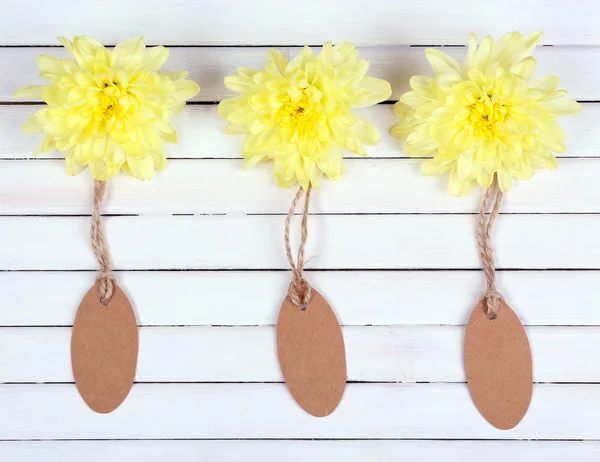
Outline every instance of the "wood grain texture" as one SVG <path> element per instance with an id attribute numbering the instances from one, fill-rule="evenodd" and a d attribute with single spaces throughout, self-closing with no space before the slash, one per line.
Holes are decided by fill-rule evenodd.
<path id="1" fill-rule="evenodd" d="M 420 2 L 391 4 L 385 0 L 373 0 L 367 4 L 358 0 L 307 0 L 300 5 L 259 0 L 252 2 L 234 0 L 206 1 L 200 5 L 192 0 L 181 0 L 174 6 L 159 0 L 131 0 L 126 3 L 116 0 L 92 0 L 68 5 L 68 14 L 57 15 L 56 7 L 43 0 L 27 0 L 5 5 L 0 26 L 3 32 L 0 45 L 31 45 L 55 43 L 54 38 L 59 35 L 70 36 L 84 32 L 104 43 L 114 44 L 133 33 L 145 35 L 150 43 L 197 45 L 254 44 L 318 44 L 328 40 L 348 40 L 363 44 L 458 44 L 466 42 L 469 32 L 499 35 L 509 30 L 531 31 L 532 25 L 546 32 L 544 43 L 557 44 L 598 44 L 600 40 L 597 24 L 600 8 L 596 2 L 585 2 L 585 8 L 574 8 L 568 2 L 553 0 L 549 5 L 540 0 L 507 0 L 501 3 L 493 1 L 457 0 L 450 3 L 437 0 L 424 0 Z"/>
<path id="2" fill-rule="evenodd" d="M 140 344 L 136 382 L 283 382 L 277 359 L 275 327 L 190 327 L 148 327 L 140 329 Z M 346 349 L 348 382 L 462 382 L 466 380 L 462 364 L 462 340 L 465 329 L 461 326 L 396 326 L 384 327 L 349 326 L 342 328 Z M 69 353 L 71 328 L 48 328 L 0 328 L 0 383 L 51 383 L 73 382 Z M 568 382 L 579 383 L 600 382 L 600 365 L 597 360 L 597 352 L 600 348 L 600 327 L 527 327 L 534 357 L 534 381 L 539 382 Z"/>
<path id="3" fill-rule="evenodd" d="M 223 85 L 224 76 L 235 74 L 236 67 L 264 68 L 269 48 L 261 47 L 172 47 L 170 51 L 170 56 L 163 69 L 184 69 L 190 72 L 189 78 L 201 85 L 201 91 L 191 101 L 219 101 L 234 94 Z M 600 46 L 557 46 L 552 47 L 538 47 L 534 53 L 538 63 L 536 75 L 555 74 L 561 77 L 561 88 L 567 89 L 572 98 L 583 100 L 600 100 Z M 359 57 L 370 61 L 369 75 L 390 81 L 393 92 L 389 100 L 398 100 L 403 93 L 409 90 L 409 80 L 414 75 L 432 75 L 432 70 L 426 59 L 423 47 L 411 47 L 407 45 L 388 45 L 384 46 L 359 46 Z M 23 48 L 0 48 L 0 101 L 14 102 L 13 93 L 19 85 L 32 84 L 47 84 L 47 80 L 37 77 L 40 71 L 36 65 L 36 57 L 40 54 L 49 54 L 62 58 L 69 57 L 63 48 L 27 47 Z M 465 53 L 465 47 L 444 47 L 443 51 L 461 62 Z M 289 60 L 300 51 L 300 47 L 270 47 L 280 50 Z M 466 36 L 456 43 L 466 44 Z M 57 40 L 51 45 L 60 45 Z"/>
<path id="4" fill-rule="evenodd" d="M 0 164 L 0 330 L 0 460 L 63 462 L 196 460 L 241 462 L 318 461 L 376 462 L 413 461 L 473 462 L 477 461 L 586 462 L 600 459 L 600 368 L 596 357 L 600 344 L 600 318 L 596 289 L 600 272 L 600 185 L 600 31 L 600 3 L 557 0 L 426 0 L 419 2 L 308 0 L 302 3 L 228 0 L 161 2 L 157 0 L 86 0 L 74 3 L 27 0 L 4 5 L 0 19 Z M 484 288 L 473 234 L 480 193 L 456 200 L 446 195 L 446 178 L 424 178 L 419 171 L 420 159 L 407 159 L 399 142 L 387 133 L 396 119 L 389 103 L 360 111 L 380 129 L 382 139 L 365 160 L 348 157 L 342 182 L 325 181 L 311 208 L 307 278 L 335 307 L 345 337 L 350 385 L 339 407 L 329 418 L 317 420 L 301 412 L 286 389 L 277 365 L 274 323 L 290 277 L 283 247 L 283 220 L 295 191 L 276 188 L 268 165 L 241 173 L 241 137 L 226 136 L 215 103 L 231 95 L 222 80 L 239 66 L 261 68 L 272 45 L 291 58 L 302 45 L 347 40 L 357 43 L 360 57 L 371 60 L 370 74 L 392 82 L 392 102 L 407 90 L 411 75 L 431 73 L 423 45 L 465 45 L 470 31 L 498 36 L 511 29 L 531 33 L 533 25 L 546 33 L 536 52 L 538 75 L 557 74 L 572 98 L 586 102 L 581 116 L 561 119 L 568 149 L 557 172 L 539 172 L 531 182 L 517 183 L 508 196 L 494 234 L 500 290 L 525 325 L 532 347 L 535 385 L 531 410 L 517 429 L 502 433 L 487 425 L 470 400 L 461 361 L 463 326 Z M 77 305 L 94 280 L 96 266 L 88 241 L 89 216 L 91 209 L 92 182 L 88 171 L 72 179 L 65 175 L 61 152 L 30 160 L 41 139 L 20 132 L 20 126 L 39 105 L 17 105 L 12 92 L 21 85 L 41 83 L 34 60 L 41 52 L 66 57 L 55 36 L 87 33 L 110 46 L 133 34 L 145 34 L 149 43 L 173 45 L 166 69 L 187 69 L 203 89 L 175 122 L 181 142 L 166 147 L 170 168 L 145 184 L 121 175 L 110 181 L 105 213 L 134 215 L 105 218 L 119 283 L 130 298 L 141 326 L 138 383 L 122 407 L 108 417 L 92 414 L 77 394 L 69 362 L 69 338 Z M 460 60 L 466 50 L 461 46 L 445 46 L 443 51 Z"/>
<path id="5" fill-rule="evenodd" d="M 104 221 L 115 269 L 221 269 L 288 269 L 283 242 L 284 217 L 276 215 L 213 215 L 209 216 L 163 216 L 159 217 L 133 216 L 106 217 Z M 308 221 L 309 237 L 306 248 L 307 269 L 471 269 L 480 268 L 474 235 L 475 215 L 312 215 Z M 600 228 L 600 215 L 502 215 L 494 231 L 497 269 L 600 269 L 600 249 L 596 244 Z M 0 247 L 0 270 L 95 270 L 96 264 L 88 240 L 89 217 L 0 217 L 0 241 L 12 244 Z M 294 216 L 291 229 L 299 229 L 300 216 Z M 292 235 L 292 247 L 297 246 L 297 235 Z"/>
<path id="6" fill-rule="evenodd" d="M 172 160 L 167 171 L 160 173 L 150 182 L 137 181 L 122 173 L 107 183 L 106 203 L 102 207 L 102 213 L 158 215 L 177 214 L 286 214 L 297 191 L 297 187 L 282 189 L 275 183 L 271 164 L 264 164 L 242 171 L 242 160 Z M 456 198 L 449 195 L 447 188 L 448 177 L 426 177 L 420 173 L 421 159 L 347 159 L 345 163 L 345 174 L 342 180 L 334 182 L 324 178 L 320 189 L 313 194 L 310 213 L 322 214 L 383 213 L 387 214 L 450 213 L 477 213 L 484 193 L 480 188 L 465 198 Z M 75 177 L 66 176 L 63 160 L 51 160 L 40 162 L 6 161 L 0 162 L 0 215 L 85 215 L 90 213 L 93 196 L 93 179 L 87 171 Z M 532 180 L 516 183 L 506 196 L 501 213 L 600 213 L 600 181 L 600 159 L 562 159 L 558 171 L 539 170 Z"/>
<path id="7" fill-rule="evenodd" d="M 200 271 L 133 271 L 117 273 L 117 278 L 137 308 L 138 323 L 143 326 L 186 325 L 232 326 L 239 325 L 275 325 L 281 298 L 291 280 L 288 271 L 265 271 L 255 272 L 233 271 L 220 272 Z M 307 276 L 339 310 L 335 313 L 343 325 L 465 325 L 472 307 L 481 296 L 484 285 L 483 274 L 479 271 L 309 271 Z M 599 271 L 502 271 L 497 273 L 498 285 L 507 300 L 511 299 L 524 325 L 600 325 L 600 310 L 581 308 L 595 305 L 597 294 L 596 286 L 600 276 Z M 0 313 L 0 326 L 72 326 L 76 307 L 96 276 L 93 271 L 82 272 L 0 272 L 0 293 L 9 294 Z M 577 306 L 573 305 L 573 293 L 577 294 Z"/>
<path id="8" fill-rule="evenodd" d="M 47 462 L 81 462 L 82 458 L 89 462 L 104 462 L 109 459 L 113 462 L 162 462 L 171 459 L 181 462 L 197 462 L 199 453 L 211 461 L 248 462 L 304 462 L 308 459 L 314 462 L 328 462 L 338 458 L 347 462 L 393 462 L 397 454 L 401 454 L 404 462 L 434 461 L 443 454 L 444 462 L 459 462 L 485 460 L 489 462 L 505 462 L 507 458 L 532 462 L 554 462 L 594 460 L 600 456 L 600 442 L 590 441 L 443 441 L 418 440 L 414 441 L 387 440 L 373 441 L 364 440 L 328 441 L 272 440 L 222 441 L 158 440 L 132 441 L 10 441 L 0 442 L 0 457 L 4 460 L 43 460 Z"/>
<path id="9" fill-rule="evenodd" d="M 600 408 L 600 384 L 536 384 L 530 409 L 522 423 L 513 430 L 501 432 L 486 424 L 470 401 L 466 384 L 349 384 L 339 408 L 327 419 L 315 419 L 298 409 L 284 384 L 137 384 L 121 407 L 109 416 L 90 413 L 71 384 L 0 385 L 0 408 L 4 417 L 0 421 L 0 431 L 4 439 L 149 439 L 195 438 L 200 439 L 378 439 L 566 439 L 597 440 L 600 436 L 600 429 L 595 424 Z M 55 419 L 60 414 L 60 425 Z"/>

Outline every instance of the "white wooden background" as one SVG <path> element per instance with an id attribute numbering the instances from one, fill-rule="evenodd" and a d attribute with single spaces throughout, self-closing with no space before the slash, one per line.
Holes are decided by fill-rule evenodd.
<path id="1" fill-rule="evenodd" d="M 23 0 L 2 3 L 0 27 L 0 461 L 114 462 L 135 461 L 353 462 L 592 461 L 600 458 L 600 244 L 600 3 L 590 0 L 304 0 L 300 2 L 264 0 L 114 0 L 74 1 Z M 540 73 L 554 72 L 585 109 L 579 117 L 563 120 L 569 150 L 561 159 L 559 172 L 540 172 L 529 182 L 517 184 L 507 196 L 495 233 L 500 289 L 524 322 L 532 344 L 535 386 L 530 412 L 516 429 L 502 432 L 487 425 L 469 398 L 462 366 L 462 328 L 483 287 L 473 232 L 480 191 L 463 200 L 448 197 L 445 178 L 424 178 L 419 171 L 421 160 L 407 159 L 387 131 L 394 121 L 391 103 L 364 110 L 382 132 L 383 140 L 365 159 L 348 158 L 342 182 L 325 181 L 312 202 L 308 248 L 311 283 L 328 298 L 344 327 L 349 383 L 341 406 L 327 419 L 315 419 L 302 412 L 284 387 L 276 359 L 274 322 L 289 279 L 282 239 L 285 214 L 295 191 L 276 188 L 268 165 L 241 172 L 241 138 L 225 136 L 215 104 L 228 94 L 221 81 L 238 66 L 261 67 L 271 45 L 292 56 L 300 45 L 351 39 L 372 63 L 372 74 L 392 82 L 394 101 L 406 90 L 410 75 L 428 72 L 422 45 L 435 45 L 458 57 L 470 31 L 498 36 L 511 29 L 529 33 L 539 28 L 547 32 L 537 54 Z M 167 67 L 188 69 L 203 90 L 177 121 L 181 143 L 169 148 L 169 168 L 148 184 L 120 175 L 109 182 L 106 227 L 120 282 L 134 303 L 140 325 L 140 354 L 135 386 L 125 403 L 111 415 L 96 415 L 85 406 L 75 389 L 70 363 L 70 330 L 78 303 L 95 278 L 95 264 L 88 241 L 92 188 L 89 172 L 69 178 L 58 153 L 34 161 L 30 155 L 40 140 L 20 133 L 19 126 L 36 107 L 13 102 L 12 93 L 19 86 L 37 82 L 36 54 L 66 55 L 54 37 L 88 34 L 109 45 L 135 34 L 145 34 L 149 43 L 173 46 Z"/>

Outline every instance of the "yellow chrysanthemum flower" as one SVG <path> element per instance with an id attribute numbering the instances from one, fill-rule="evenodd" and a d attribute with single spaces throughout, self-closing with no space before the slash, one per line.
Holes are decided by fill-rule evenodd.
<path id="1" fill-rule="evenodd" d="M 170 121 L 199 90 L 198 85 L 186 79 L 188 71 L 158 71 L 169 55 L 169 51 L 162 46 L 146 48 L 144 37 L 133 37 L 124 41 L 110 51 L 93 39 L 85 36 L 74 38 L 73 43 L 65 38 L 58 38 L 74 60 L 61 59 L 48 55 L 40 55 L 36 62 L 41 71 L 40 76 L 50 81 L 50 86 L 32 86 L 21 88 L 15 93 L 15 97 L 43 100 L 48 106 L 35 112 L 23 126 L 25 133 L 46 133 L 40 151 L 47 152 L 55 149 L 66 153 L 67 172 L 73 176 L 89 166 L 94 178 L 103 181 L 116 174 L 121 169 L 140 180 L 151 179 L 154 169 L 162 170 L 167 166 L 162 140 L 177 143 L 177 134 Z"/>
<path id="2" fill-rule="evenodd" d="M 264 71 L 242 68 L 237 69 L 238 75 L 225 78 L 225 86 L 241 95 L 221 101 L 218 112 L 229 121 L 225 133 L 246 135 L 243 146 L 243 155 L 246 160 L 245 168 L 264 160 L 272 159 L 274 174 L 280 186 L 289 187 L 299 182 L 305 190 L 311 184 L 318 188 L 322 173 L 335 180 L 342 176 L 343 149 L 366 156 L 365 144 L 374 146 L 380 139 L 379 131 L 365 118 L 352 112 L 352 108 L 367 107 L 385 100 L 392 94 L 389 82 L 365 75 L 370 63 L 366 60 L 357 59 L 357 50 L 351 43 L 344 43 L 334 46 L 327 41 L 317 57 L 308 45 L 289 63 L 280 51 L 271 50 Z"/>
<path id="3" fill-rule="evenodd" d="M 435 73 L 435 77 L 414 76 L 410 81 L 411 91 L 404 94 L 395 106 L 395 112 L 402 120 L 392 128 L 391 133 L 398 138 L 405 138 L 405 152 L 412 156 L 434 156 L 423 163 L 422 172 L 426 175 L 440 175 L 450 171 L 449 190 L 453 196 L 466 196 L 477 183 L 485 188 L 490 186 L 496 174 L 501 191 L 508 191 L 514 179 L 525 180 L 531 178 L 536 168 L 557 169 L 557 161 L 552 152 L 562 153 L 566 149 L 563 143 L 564 133 L 554 119 L 559 115 L 572 115 L 582 110 L 580 105 L 566 97 L 566 91 L 557 89 L 559 82 L 558 77 L 550 75 L 532 79 L 537 62 L 531 55 L 542 34 L 537 32 L 524 39 L 520 33 L 511 32 L 496 42 L 488 35 L 478 47 L 475 35 L 471 33 L 467 53 L 462 68 L 454 59 L 437 49 L 426 49 L 426 55 Z"/>

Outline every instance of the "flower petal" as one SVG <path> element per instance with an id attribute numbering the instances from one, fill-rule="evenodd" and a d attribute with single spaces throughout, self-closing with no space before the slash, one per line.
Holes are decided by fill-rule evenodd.
<path id="1" fill-rule="evenodd" d="M 168 49 L 162 46 L 158 46 L 154 47 L 148 48 L 145 51 L 144 57 L 141 63 L 141 69 L 144 70 L 154 72 L 158 71 L 164 63 L 168 58 L 170 53 Z"/>
<path id="2" fill-rule="evenodd" d="M 497 43 L 498 47 L 497 53 L 494 61 L 498 62 L 505 70 L 510 70 L 515 64 L 521 60 L 524 54 L 524 44 L 522 35 L 517 32 L 511 32 L 502 37 Z"/>
<path id="3" fill-rule="evenodd" d="M 555 114 L 564 116 L 577 114 L 581 112 L 582 108 L 581 104 L 566 97 L 561 97 L 550 101 L 546 101 L 540 104 L 544 107 Z"/>
<path id="4" fill-rule="evenodd" d="M 472 61 L 471 68 L 479 70 L 485 74 L 492 60 L 494 51 L 494 39 L 490 36 L 486 36 L 481 43 L 478 48 Z"/>
<path id="5" fill-rule="evenodd" d="M 283 77 L 285 72 L 286 67 L 288 63 L 282 52 L 278 50 L 272 49 L 268 51 L 269 59 L 266 65 L 265 70 L 270 73 Z"/>
<path id="6" fill-rule="evenodd" d="M 43 96 L 45 91 L 47 87 L 45 86 L 36 85 L 34 86 L 28 86 L 22 87 L 15 91 L 14 96 L 15 98 L 24 99 L 38 100 L 39 101 L 43 100 Z"/>
<path id="7" fill-rule="evenodd" d="M 552 75 L 547 75 L 535 79 L 530 83 L 530 87 L 546 93 L 554 91 L 560 83 L 560 79 L 556 76 Z"/>
<path id="8" fill-rule="evenodd" d="M 543 35 L 543 31 L 537 31 L 528 36 L 524 40 L 524 50 L 523 52 L 524 56 L 530 56 L 541 39 Z"/>
<path id="9" fill-rule="evenodd" d="M 498 184 L 502 192 L 507 192 L 511 187 L 513 183 L 513 177 L 511 173 L 506 169 L 498 169 L 497 174 Z"/>
<path id="10" fill-rule="evenodd" d="M 149 156 L 141 159 L 136 158 L 132 156 L 127 156 L 126 164 L 125 162 L 124 166 L 124 170 L 130 175 L 138 179 L 143 180 L 148 180 L 152 179 L 154 171 L 154 162 L 153 157 Z"/>
<path id="11" fill-rule="evenodd" d="M 461 69 L 457 61 L 453 58 L 437 49 L 429 48 L 425 50 L 426 56 L 433 70 L 437 74 L 443 74 L 447 73 L 451 74 L 456 73 L 461 74 Z"/>
<path id="12" fill-rule="evenodd" d="M 532 57 L 530 56 L 523 59 L 516 64 L 511 67 L 510 71 L 515 74 L 518 75 L 526 80 L 530 80 L 534 73 L 537 65 L 537 61 Z"/>
<path id="13" fill-rule="evenodd" d="M 367 95 L 364 99 L 357 104 L 355 104 L 351 107 L 358 108 L 362 108 L 372 106 L 388 99 L 392 94 L 391 86 L 388 81 L 368 76 L 364 76 L 357 86 L 365 91 Z"/>
<path id="14" fill-rule="evenodd" d="M 141 36 L 134 36 L 123 41 L 116 45 L 112 53 L 111 62 L 112 67 L 132 70 L 141 68 L 143 64 L 145 55 L 145 39 Z"/>
<path id="15" fill-rule="evenodd" d="M 197 95 L 201 88 L 194 82 L 190 80 L 179 80 L 174 83 L 175 89 L 172 95 L 176 102 L 183 102 L 188 100 Z"/>

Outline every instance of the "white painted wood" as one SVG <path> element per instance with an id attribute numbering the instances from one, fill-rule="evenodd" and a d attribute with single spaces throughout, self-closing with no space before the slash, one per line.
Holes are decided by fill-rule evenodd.
<path id="1" fill-rule="evenodd" d="M 0 421 L 0 432 L 4 439 L 158 439 L 186 438 L 209 439 L 306 439 L 371 439 L 375 438 L 398 439 L 565 439 L 599 440 L 600 428 L 596 425 L 600 407 L 600 385 L 564 384 L 539 384 L 535 386 L 530 410 L 518 427 L 508 431 L 500 431 L 487 424 L 477 411 L 470 398 L 466 384 L 349 384 L 339 408 L 327 418 L 316 419 L 300 409 L 283 384 L 136 384 L 123 404 L 114 413 L 102 415 L 91 412 L 82 400 L 73 384 L 29 385 L 0 385 L 0 407 L 3 417 Z"/>
<path id="2" fill-rule="evenodd" d="M 61 8 L 44 0 L 26 0 L 4 5 L 0 28 L 3 32 L 0 44 L 52 44 L 57 35 L 89 34 L 104 43 L 113 44 L 134 33 L 144 35 L 153 43 L 196 45 L 245 44 L 319 44 L 326 40 L 350 40 L 365 44 L 459 44 L 465 42 L 470 31 L 499 35 L 509 30 L 532 32 L 532 26 L 546 31 L 545 44 L 599 44 L 600 36 L 596 24 L 600 11 L 598 3 L 588 2 L 578 8 L 567 2 L 554 0 L 549 4 L 541 0 L 506 0 L 502 2 L 473 0 L 402 2 L 391 3 L 385 0 L 373 0 L 366 4 L 358 0 L 307 0 L 297 4 L 288 2 L 223 0 L 198 3 L 193 0 L 183 0 L 174 5 L 158 0 L 130 0 L 125 3 L 117 0 L 88 0 L 84 2 L 63 4 Z"/>
<path id="3" fill-rule="evenodd" d="M 262 327 L 148 327 L 140 329 L 140 347 L 135 382 L 283 382 L 277 361 L 275 326 Z M 462 364 L 464 327 L 431 326 L 359 327 L 343 327 L 347 359 L 347 379 L 352 382 L 466 382 Z M 70 355 L 71 328 L 0 328 L 0 383 L 32 383 L 73 382 Z M 527 331 L 533 354 L 534 382 L 600 382 L 600 364 L 597 360 L 597 352 L 600 348 L 600 327 L 529 327 Z"/>
<path id="4" fill-rule="evenodd" d="M 208 216 L 136 217 L 108 217 L 104 220 L 116 269 L 288 269 L 283 240 L 284 216 L 213 215 Z M 476 217 L 471 215 L 316 215 L 309 218 L 309 238 L 306 248 L 307 268 L 322 269 L 463 269 L 480 267 L 474 234 Z M 513 269 L 600 269 L 600 247 L 596 244 L 600 229 L 600 215 L 503 215 L 494 228 L 497 267 Z M 90 248 L 88 233 L 89 217 L 0 217 L 0 270 L 95 270 L 97 266 Z M 292 222 L 293 230 L 299 229 L 299 215 Z M 294 235 L 292 245 L 298 245 Z"/>
<path id="5" fill-rule="evenodd" d="M 211 47 L 173 47 L 163 69 L 184 69 L 190 72 L 190 78 L 201 86 L 201 92 L 191 101 L 219 101 L 234 94 L 223 85 L 224 76 L 235 74 L 236 67 L 263 68 L 268 58 L 268 48 L 260 47 L 227 48 Z M 561 88 L 567 89 L 572 98 L 583 100 L 600 100 L 600 46 L 557 46 L 552 47 L 538 47 L 534 54 L 538 62 L 536 75 L 555 74 L 561 77 Z M 414 75 L 432 75 L 432 70 L 425 57 L 424 48 L 405 45 L 389 45 L 385 46 L 359 46 L 359 57 L 370 60 L 369 75 L 390 81 L 393 92 L 390 99 L 396 101 L 409 87 L 409 79 Z M 68 53 L 62 48 L 28 47 L 24 48 L 0 48 L 0 101 L 15 102 L 13 95 L 18 85 L 31 84 L 48 84 L 47 80 L 38 77 L 39 71 L 36 65 L 36 57 L 41 54 L 48 54 L 67 59 Z M 443 51 L 462 62 L 465 52 L 465 47 L 443 47 Z M 290 60 L 300 51 L 300 47 L 276 47 Z M 458 43 L 466 43 L 466 35 Z"/>
<path id="6" fill-rule="evenodd" d="M 67 462 L 107 462 L 163 462 L 170 459 L 179 462 L 197 462 L 200 455 L 204 460 L 236 462 L 303 462 L 329 462 L 336 460 L 347 462 L 395 462 L 399 454 L 404 462 L 438 461 L 457 462 L 484 460 L 488 462 L 506 462 L 507 459 L 532 462 L 584 462 L 597 459 L 600 455 L 600 443 L 595 441 L 431 441 L 424 440 L 410 441 L 395 440 L 365 441 L 350 440 L 346 441 L 273 441 L 228 441 L 150 440 L 150 441 L 18 441 L 0 442 L 0 458 L 4 460 L 24 461 Z"/>
<path id="7" fill-rule="evenodd" d="M 117 278 L 136 308 L 138 324 L 144 326 L 177 325 L 274 325 L 290 279 L 289 271 L 228 272 L 185 271 L 181 272 L 143 271 L 139 272 L 117 272 Z M 472 309 L 482 294 L 484 280 L 481 271 L 309 271 L 307 277 L 331 303 L 341 324 L 346 325 L 456 325 L 465 324 Z M 600 276 L 598 271 L 502 271 L 497 273 L 498 286 L 525 325 L 600 325 L 600 310 L 593 309 L 597 300 L 597 286 Z M 94 281 L 95 272 L 0 272 L 0 292 L 6 296 L 0 314 L 0 326 L 72 326 L 76 310 L 82 298 Z"/>
<path id="8" fill-rule="evenodd" d="M 225 120 L 218 115 L 216 105 L 188 105 L 174 123 L 179 132 L 180 142 L 176 146 L 165 142 L 165 153 L 170 158 L 231 158 L 240 159 L 243 136 L 224 135 Z M 0 105 L 0 159 L 14 159 L 33 158 L 33 153 L 37 151 L 41 142 L 40 136 L 22 134 L 20 127 L 39 106 Z M 600 104 L 586 103 L 582 114 L 574 117 L 566 117 L 559 119 L 565 133 L 565 141 L 569 150 L 560 157 L 599 157 L 598 147 L 600 143 L 600 126 L 596 122 L 600 116 Z M 358 110 L 361 114 L 368 118 L 379 130 L 382 138 L 379 144 L 368 148 L 368 158 L 406 157 L 402 150 L 400 141 L 390 135 L 389 130 L 399 119 L 394 115 L 392 105 L 382 104 L 377 106 Z M 64 158 L 61 152 L 44 153 L 40 158 Z M 170 175 L 170 167 L 163 175 Z M 358 158 L 354 155 L 346 154 L 350 158 Z"/>
<path id="9" fill-rule="evenodd" d="M 242 171 L 242 160 L 172 160 L 168 171 L 157 175 L 150 183 L 133 180 L 124 174 L 110 180 L 103 214 L 226 214 L 267 213 L 287 214 L 298 187 L 283 189 L 277 185 L 272 173 L 272 166 L 267 163 Z M 311 213 L 477 213 L 483 196 L 480 188 L 466 198 L 455 198 L 449 195 L 447 187 L 448 177 L 427 177 L 420 173 L 421 159 L 347 159 L 345 163 L 345 174 L 342 180 L 335 182 L 324 179 L 320 189 L 313 194 Z M 0 214 L 83 215 L 90 214 L 93 200 L 93 181 L 88 171 L 73 178 L 64 174 L 64 161 L 51 160 L 42 162 L 5 161 L 0 164 Z M 502 208 L 502 213 L 600 213 L 600 207 L 600 159 L 562 159 L 559 172 L 545 170 L 537 172 L 534 178 L 525 182 L 517 182 L 508 194 Z"/>
<path id="10" fill-rule="evenodd" d="M 600 103 L 600 3 L 556 0 L 426 0 L 419 2 L 308 0 L 300 3 L 238 0 L 161 2 L 157 0 L 88 0 L 77 2 L 26 0 L 4 4 L 0 18 L 0 104 L 0 140 L 0 216 L 0 240 L 0 430 L 0 460 L 27 462 L 164 461 L 378 461 L 504 462 L 508 460 L 589 462 L 600 458 L 600 367 L 596 358 L 600 345 L 600 317 L 596 290 L 600 267 L 600 185 Z M 370 75 L 389 80 L 393 87 L 392 102 L 407 90 L 411 75 L 432 73 L 421 45 L 464 45 L 470 31 L 498 36 L 509 30 L 545 29 L 544 46 L 537 49 L 538 75 L 554 73 L 573 98 L 586 102 L 581 116 L 561 119 L 568 149 L 557 172 L 540 172 L 530 182 L 518 183 L 506 198 L 494 235 L 499 289 L 527 326 L 533 352 L 536 384 L 531 410 L 517 429 L 502 433 L 489 426 L 474 408 L 464 383 L 461 357 L 463 325 L 482 292 L 483 282 L 473 234 L 481 190 L 466 199 L 451 199 L 446 192 L 446 178 L 424 178 L 419 172 L 420 159 L 408 159 L 387 131 L 396 120 L 389 103 L 360 111 L 382 131 L 381 144 L 368 150 L 370 159 L 347 159 L 343 182 L 324 181 L 311 206 L 307 279 L 328 298 L 343 326 L 351 382 L 339 409 L 327 419 L 315 419 L 302 412 L 281 382 L 281 377 L 276 360 L 273 325 L 290 277 L 282 242 L 283 220 L 295 191 L 276 188 L 268 164 L 241 173 L 241 137 L 226 136 L 215 104 L 189 105 L 176 121 L 181 144 L 167 147 L 169 169 L 146 184 L 120 175 L 109 183 L 105 213 L 137 215 L 104 219 L 116 269 L 118 280 L 131 297 L 141 327 L 138 382 L 121 408 L 109 415 L 96 415 L 85 406 L 72 383 L 69 349 L 70 328 L 80 299 L 94 281 L 96 265 L 88 241 L 89 216 L 91 209 L 91 180 L 88 171 L 72 179 L 65 175 L 61 153 L 48 153 L 39 161 L 30 160 L 41 139 L 20 132 L 20 126 L 39 105 L 17 105 L 12 92 L 21 85 L 40 83 L 34 59 L 41 53 L 66 56 L 54 37 L 86 33 L 110 45 L 132 34 L 145 34 L 150 43 L 173 45 L 166 69 L 187 69 L 203 89 L 193 101 L 213 103 L 231 95 L 222 80 L 239 66 L 262 68 L 270 46 L 277 46 L 289 58 L 304 44 L 355 40 L 361 57 L 371 60 Z M 459 59 L 466 53 L 464 47 L 446 47 L 442 50 Z M 68 382 L 32 384 L 5 382 Z"/>

